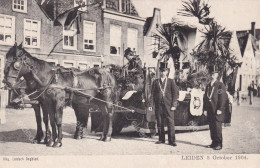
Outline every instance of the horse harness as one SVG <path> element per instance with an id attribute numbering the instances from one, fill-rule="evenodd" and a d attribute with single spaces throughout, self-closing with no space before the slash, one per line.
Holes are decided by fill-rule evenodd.
<path id="1" fill-rule="evenodd" d="M 28 97 L 34 94 L 39 92 L 39 95 L 31 100 L 35 100 L 42 96 L 47 90 L 47 89 L 51 87 L 52 88 L 64 89 L 66 92 L 67 97 L 66 97 L 70 105 L 72 103 L 72 99 L 75 93 L 81 95 L 85 97 L 89 97 L 93 99 L 95 99 L 102 102 L 110 104 L 114 106 L 117 106 L 128 111 L 134 112 L 133 111 L 133 110 L 105 101 L 101 99 L 96 98 L 81 91 L 92 90 L 97 90 L 98 92 L 108 89 L 106 88 L 111 88 L 110 83 L 111 82 L 106 83 L 105 81 L 103 84 L 104 85 L 99 87 L 101 88 L 85 89 L 74 88 L 77 83 L 78 79 L 77 78 L 77 74 L 73 71 L 68 71 L 73 74 L 73 79 L 74 79 L 73 83 L 73 87 L 64 87 L 56 85 L 55 84 L 54 80 L 56 79 L 57 81 L 57 76 L 58 70 L 59 68 L 52 70 L 53 71 L 52 75 L 45 86 L 44 86 L 42 80 L 37 77 L 36 72 L 33 65 L 32 66 L 29 62 L 25 61 L 28 60 L 26 56 L 25 59 L 21 59 L 21 63 L 16 60 L 11 62 L 9 60 L 10 66 L 13 62 L 14 64 L 14 68 L 17 72 L 17 75 L 8 75 L 7 77 L 11 78 L 15 78 L 16 80 L 17 81 L 23 66 L 25 65 L 27 70 L 30 70 L 33 76 L 34 80 L 35 80 L 39 83 L 41 87 L 35 91 L 29 94 Z M 18 84 L 16 82 L 15 87 L 10 88 L 15 90 Z M 26 53 L 22 53 L 20 57 L 24 55 Z M 99 79 L 102 78 L 102 72 Z M 21 98 L 21 99 L 22 103 L 24 97 Z"/>
<path id="2" fill-rule="evenodd" d="M 28 97 L 37 93 L 39 93 L 39 95 L 34 98 L 30 99 L 31 100 L 36 100 L 41 96 L 43 95 L 45 91 L 49 88 L 50 85 L 53 81 L 55 77 L 55 71 L 50 78 L 45 86 L 44 86 L 42 81 L 39 79 L 35 73 L 36 73 L 36 70 L 35 70 L 33 65 L 32 65 L 26 61 L 28 59 L 26 59 L 27 57 L 26 56 L 24 60 L 22 57 L 21 62 L 20 62 L 16 60 L 10 61 L 7 60 L 7 63 L 10 63 L 10 66 L 13 62 L 14 64 L 14 68 L 17 72 L 16 75 L 9 75 L 6 77 L 11 78 L 15 78 L 16 82 L 17 81 L 21 71 L 23 67 L 24 66 L 25 66 L 27 70 L 31 71 L 33 78 L 40 86 L 40 89 L 35 89 L 37 90 L 27 95 Z M 15 85 L 10 88 L 17 93 L 18 93 L 16 89 L 24 89 L 21 87 L 19 87 L 22 83 L 24 80 L 25 79 L 21 79 L 19 82 L 15 83 Z M 23 103 L 23 98 L 25 97 L 22 97 L 21 100 Z M 26 53 L 24 53 L 19 56 L 22 56 Z"/>

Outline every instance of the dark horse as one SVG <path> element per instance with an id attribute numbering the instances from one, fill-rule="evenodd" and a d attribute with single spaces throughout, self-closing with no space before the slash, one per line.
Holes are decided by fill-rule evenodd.
<path id="1" fill-rule="evenodd" d="M 17 102 L 12 101 L 16 99 L 18 99 L 24 95 L 27 94 L 32 93 L 35 88 L 36 88 L 37 82 L 31 79 L 27 80 L 21 80 L 13 76 L 13 78 L 17 81 L 15 85 L 12 86 L 11 95 L 10 93 L 11 102 L 10 102 L 14 107 L 18 107 L 18 103 L 20 103 L 19 101 Z M 36 122 L 37 126 L 37 130 L 36 135 L 32 142 L 33 143 L 40 143 L 44 137 L 42 126 L 42 122 L 41 109 L 42 104 L 40 103 L 38 104 L 32 104 L 32 106 L 35 112 Z M 6 54 L 7 60 L 5 64 L 5 68 L 4 72 L 6 77 L 8 72 L 8 68 L 12 62 L 13 62 L 15 57 L 12 57 L 17 54 L 16 52 L 17 45 L 16 47 L 16 43 L 8 52 L 9 53 Z M 49 120 L 48 115 L 46 110 L 42 110 L 43 116 L 43 121 L 45 125 L 46 131 L 44 142 L 45 143 L 47 143 L 50 137 L 50 133 L 49 124 L 48 125 Z M 38 95 L 33 93 L 30 97 L 30 99 L 37 99 Z M 7 83 L 6 78 L 4 78 L 3 83 L 7 84 L 8 87 L 9 83 Z"/>
<path id="2" fill-rule="evenodd" d="M 49 116 L 52 129 L 52 135 L 46 146 L 60 147 L 62 144 L 62 122 L 63 108 L 66 103 L 66 93 L 70 93 L 71 104 L 75 111 L 77 122 L 75 137 L 76 139 L 82 137 L 83 128 L 87 126 L 90 103 L 96 103 L 102 112 L 104 125 L 102 134 L 100 140 L 106 141 L 110 141 L 112 132 L 113 103 L 115 99 L 116 95 L 114 95 L 115 83 L 113 76 L 104 69 L 95 68 L 90 70 L 78 73 L 74 73 L 73 71 L 69 71 L 64 68 L 54 66 L 47 62 L 33 57 L 20 46 L 15 46 L 11 49 L 15 49 L 15 54 L 7 54 L 6 59 L 7 63 L 5 69 L 5 80 L 8 86 L 11 87 L 15 86 L 16 82 L 22 77 L 27 81 L 33 80 L 37 85 L 31 90 L 38 92 L 38 97 L 43 109 L 43 113 L 47 113 Z M 26 84 L 30 86 L 29 82 Z M 99 100 L 95 99 L 99 97 Z M 71 89 L 68 88 L 75 88 Z"/>
<path id="3" fill-rule="evenodd" d="M 35 94 L 29 95 L 30 100 L 28 103 L 28 100 L 24 99 L 24 96 L 29 94 L 32 92 L 32 88 L 34 88 L 36 84 L 34 81 L 29 81 L 30 85 L 27 84 L 27 81 L 23 80 L 22 80 L 18 82 L 16 86 L 15 85 L 11 91 L 10 89 L 10 105 L 15 108 L 23 108 L 23 106 L 20 106 L 24 103 L 25 104 L 29 103 L 31 104 L 33 109 L 34 109 L 37 127 L 37 130 L 36 135 L 32 141 L 32 143 L 41 143 L 41 142 L 44 138 L 44 143 L 47 143 L 50 133 L 48 121 L 49 121 L 47 113 L 43 113 L 43 121 L 45 125 L 46 130 L 45 139 L 42 127 L 41 105 L 36 99 L 37 95 L 38 94 Z M 29 85 L 30 87 L 30 88 L 28 87 Z"/>

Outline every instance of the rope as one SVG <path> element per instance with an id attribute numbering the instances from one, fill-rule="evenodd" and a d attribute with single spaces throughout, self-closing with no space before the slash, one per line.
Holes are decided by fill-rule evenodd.
<path id="1" fill-rule="evenodd" d="M 55 74 L 52 75 L 54 76 L 52 76 L 47 84 L 44 89 L 37 97 L 32 99 L 32 100 L 36 100 L 37 99 L 41 96 L 42 96 L 44 92 L 48 89 L 51 84 L 52 80 L 53 81 Z"/>
<path id="2" fill-rule="evenodd" d="M 123 107 L 113 103 L 100 99 L 93 96 L 80 91 L 78 91 L 76 90 L 75 92 L 83 95 L 86 96 L 90 97 L 94 99 L 102 102 L 105 103 L 118 107 L 131 112 L 132 112 L 133 114 L 134 110 L 126 108 L 127 107 Z"/>
<path id="3" fill-rule="evenodd" d="M 51 83 L 54 78 L 54 74 L 50 79 L 49 81 L 43 90 L 37 97 L 30 99 L 31 100 L 35 100 L 39 98 L 39 97 L 43 95 L 43 94 L 49 87 Z M 41 91 L 37 90 L 33 92 L 20 98 L 20 99 L 18 100 L 23 102 L 24 98 L 27 97 L 28 97 L 38 92 L 39 92 Z"/>
<path id="4" fill-rule="evenodd" d="M 104 100 L 100 99 L 86 93 L 82 92 L 84 90 L 95 90 L 93 89 L 77 89 L 69 87 L 65 87 L 54 85 L 50 85 L 50 87 L 58 88 L 59 89 L 70 90 L 76 93 L 78 93 L 85 96 L 90 97 L 94 99 L 102 102 L 105 103 L 118 107 L 131 112 L 134 112 L 134 110 L 124 107 L 118 105 Z"/>
<path id="5" fill-rule="evenodd" d="M 69 87 L 65 87 L 53 84 L 51 84 L 50 87 L 61 89 L 70 90 L 76 91 L 80 91 L 95 90 L 103 90 L 109 88 L 111 88 L 111 86 L 105 87 L 96 88 L 90 89 L 82 89 Z"/>

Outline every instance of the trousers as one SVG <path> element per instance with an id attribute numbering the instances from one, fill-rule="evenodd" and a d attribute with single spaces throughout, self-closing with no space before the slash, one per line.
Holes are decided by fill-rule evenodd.
<path id="1" fill-rule="evenodd" d="M 213 119 L 209 121 L 210 135 L 212 140 L 212 144 L 218 145 L 222 146 L 223 141 L 222 132 L 222 122 L 217 121 L 216 119 Z"/>
<path id="2" fill-rule="evenodd" d="M 157 124 L 159 137 L 159 141 L 165 142 L 165 129 L 164 131 L 165 122 L 166 122 L 168 130 L 168 138 L 169 144 L 174 143 L 175 141 L 175 131 L 174 116 L 174 112 L 172 111 L 169 112 L 166 108 L 164 103 L 162 101 L 157 108 L 156 111 Z"/>

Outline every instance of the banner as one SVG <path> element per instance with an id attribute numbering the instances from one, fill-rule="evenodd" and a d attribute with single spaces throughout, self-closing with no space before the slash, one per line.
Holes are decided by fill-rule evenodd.
<path id="1" fill-rule="evenodd" d="M 201 116 L 203 113 L 203 94 L 204 94 L 202 90 L 198 89 L 192 89 L 191 93 L 189 94 L 191 94 L 190 107 L 190 111 L 191 115 L 196 116 Z"/>

